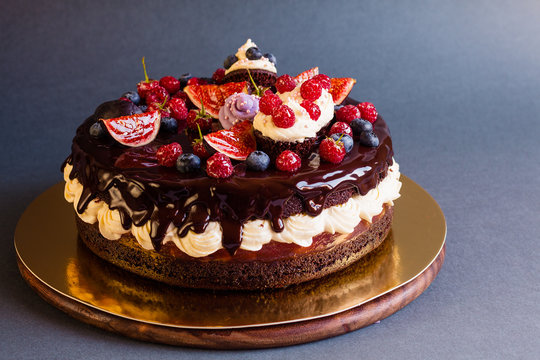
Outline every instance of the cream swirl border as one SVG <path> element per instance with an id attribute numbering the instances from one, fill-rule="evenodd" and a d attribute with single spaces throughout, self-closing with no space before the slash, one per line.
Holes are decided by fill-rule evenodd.
<path id="1" fill-rule="evenodd" d="M 393 164 L 388 170 L 388 174 L 376 187 L 364 195 L 356 195 L 352 197 L 344 204 L 333 206 L 323 210 L 319 216 L 310 216 L 306 214 L 297 214 L 284 219 L 284 231 L 277 233 L 273 231 L 268 220 L 255 220 L 249 221 L 243 225 L 241 249 L 252 251 L 257 251 L 271 241 L 286 243 L 293 243 L 305 247 L 311 246 L 314 236 L 323 232 L 349 234 L 363 220 L 371 222 L 373 217 L 381 213 L 385 204 L 393 205 L 393 201 L 399 197 L 401 187 L 399 166 L 395 160 Z M 118 210 L 111 210 L 105 202 L 93 200 L 83 214 L 76 213 L 86 223 L 93 224 L 97 222 L 101 235 L 110 240 L 117 240 L 124 234 L 131 233 L 142 247 L 147 250 L 152 250 L 153 246 L 150 238 L 151 226 L 150 220 L 141 226 L 133 226 L 127 230 L 123 228 Z M 203 257 L 211 254 L 222 248 L 222 228 L 218 222 L 210 222 L 204 232 L 199 234 L 190 230 L 184 238 L 178 235 L 178 229 L 171 224 L 162 243 L 172 242 L 182 251 L 191 257 Z M 71 164 L 66 164 L 64 171 L 65 188 L 64 193 L 65 199 L 72 204 L 76 210 L 83 188 L 77 179 L 69 179 L 72 168 Z"/>

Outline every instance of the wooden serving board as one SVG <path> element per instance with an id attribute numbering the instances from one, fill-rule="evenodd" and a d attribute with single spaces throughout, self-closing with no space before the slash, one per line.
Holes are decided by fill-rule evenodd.
<path id="1" fill-rule="evenodd" d="M 147 323 L 113 315 L 82 303 L 59 293 L 44 283 L 31 272 L 18 257 L 18 263 L 21 274 L 30 286 L 46 301 L 75 318 L 84 322 L 112 332 L 118 333 L 138 340 L 182 346 L 217 349 L 245 349 L 279 347 L 315 341 L 336 336 L 362 328 L 385 318 L 398 311 L 418 297 L 430 285 L 437 275 L 444 261 L 445 255 L 445 245 L 433 263 L 411 281 L 381 296 L 361 305 L 337 314 L 309 320 L 276 325 L 225 329 L 192 329 Z"/>

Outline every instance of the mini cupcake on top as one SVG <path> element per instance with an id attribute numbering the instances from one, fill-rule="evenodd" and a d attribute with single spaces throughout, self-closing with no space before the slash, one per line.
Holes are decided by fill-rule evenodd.
<path id="1" fill-rule="evenodd" d="M 274 55 L 270 53 L 263 53 L 251 39 L 248 39 L 245 44 L 240 47 L 236 54 L 228 56 L 224 61 L 225 75 L 223 82 L 231 82 L 250 81 L 248 70 L 258 86 L 269 87 L 275 85 L 277 74 L 276 63 L 276 59 Z"/>
<path id="2" fill-rule="evenodd" d="M 295 152 L 301 157 L 305 157 L 311 153 L 316 143 L 317 138 L 322 134 L 334 116 L 334 103 L 332 95 L 329 93 L 330 83 L 328 76 L 321 74 L 305 81 L 294 80 L 290 75 L 281 75 L 275 83 L 277 94 L 267 91 L 259 103 L 259 112 L 253 120 L 253 126 L 258 148 L 264 151 L 274 158 L 284 150 L 291 150 Z"/>

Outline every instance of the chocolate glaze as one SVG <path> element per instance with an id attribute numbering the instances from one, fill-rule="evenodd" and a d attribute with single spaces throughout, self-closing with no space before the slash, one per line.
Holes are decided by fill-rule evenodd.
<path id="1" fill-rule="evenodd" d="M 380 140 L 380 145 L 376 148 L 361 147 L 356 140 L 352 150 L 339 165 L 321 162 L 317 154 L 313 153 L 308 160 L 304 160 L 301 169 L 292 175 L 272 169 L 262 172 L 249 171 L 241 162 L 235 166 L 235 173 L 230 179 L 216 179 L 206 176 L 204 169 L 195 174 L 182 174 L 175 169 L 158 166 L 154 155 L 158 146 L 175 141 L 181 144 L 184 152 L 192 152 L 191 141 L 185 134 L 160 135 L 150 144 L 141 148 L 129 148 L 113 142 L 93 139 L 89 134 L 89 127 L 100 118 L 96 113 L 87 119 L 78 129 L 72 145 L 72 154 L 64 161 L 74 166 L 69 178 L 76 178 L 83 186 L 83 192 L 77 205 L 78 213 L 84 212 L 90 201 L 96 197 L 108 203 L 111 209 L 120 210 L 123 228 L 128 229 L 133 225 L 141 226 L 148 221 L 152 221 L 151 236 L 155 249 L 158 250 L 171 222 L 179 229 L 180 236 L 187 234 L 189 230 L 202 234 L 210 221 L 219 221 L 223 230 L 222 246 L 233 255 L 240 246 L 242 239 L 242 224 L 253 219 L 269 219 L 275 232 L 283 231 L 284 208 L 288 200 L 294 197 L 300 198 L 305 212 L 313 216 L 320 214 L 329 195 L 335 192 L 353 188 L 358 193 L 364 195 L 386 175 L 388 166 L 392 164 L 393 149 L 389 132 L 385 121 L 379 116 L 373 127 Z M 112 112 L 123 112 L 121 102 L 113 101 L 99 105 L 100 112 L 110 107 Z M 358 104 L 355 100 L 348 98 L 344 104 Z"/>

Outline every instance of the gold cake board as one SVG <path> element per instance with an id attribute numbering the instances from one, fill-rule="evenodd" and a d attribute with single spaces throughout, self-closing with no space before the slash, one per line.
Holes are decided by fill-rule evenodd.
<path id="1" fill-rule="evenodd" d="M 444 262 L 446 225 L 443 213 L 430 195 L 410 179 L 402 175 L 402 197 L 396 201 L 394 220 L 389 238 L 371 254 L 345 270 L 322 279 L 280 290 L 257 292 L 227 292 L 194 290 L 175 288 L 138 277 L 117 268 L 96 257 L 78 241 L 72 206 L 63 200 L 63 182 L 45 191 L 26 209 L 17 226 L 15 240 L 19 268 L 24 279 L 42 298 L 75 318 L 103 329 L 141 340 L 174 345 L 220 349 L 238 349 L 286 346 L 324 339 L 365 327 L 389 316 L 417 298 L 434 280 Z"/>

